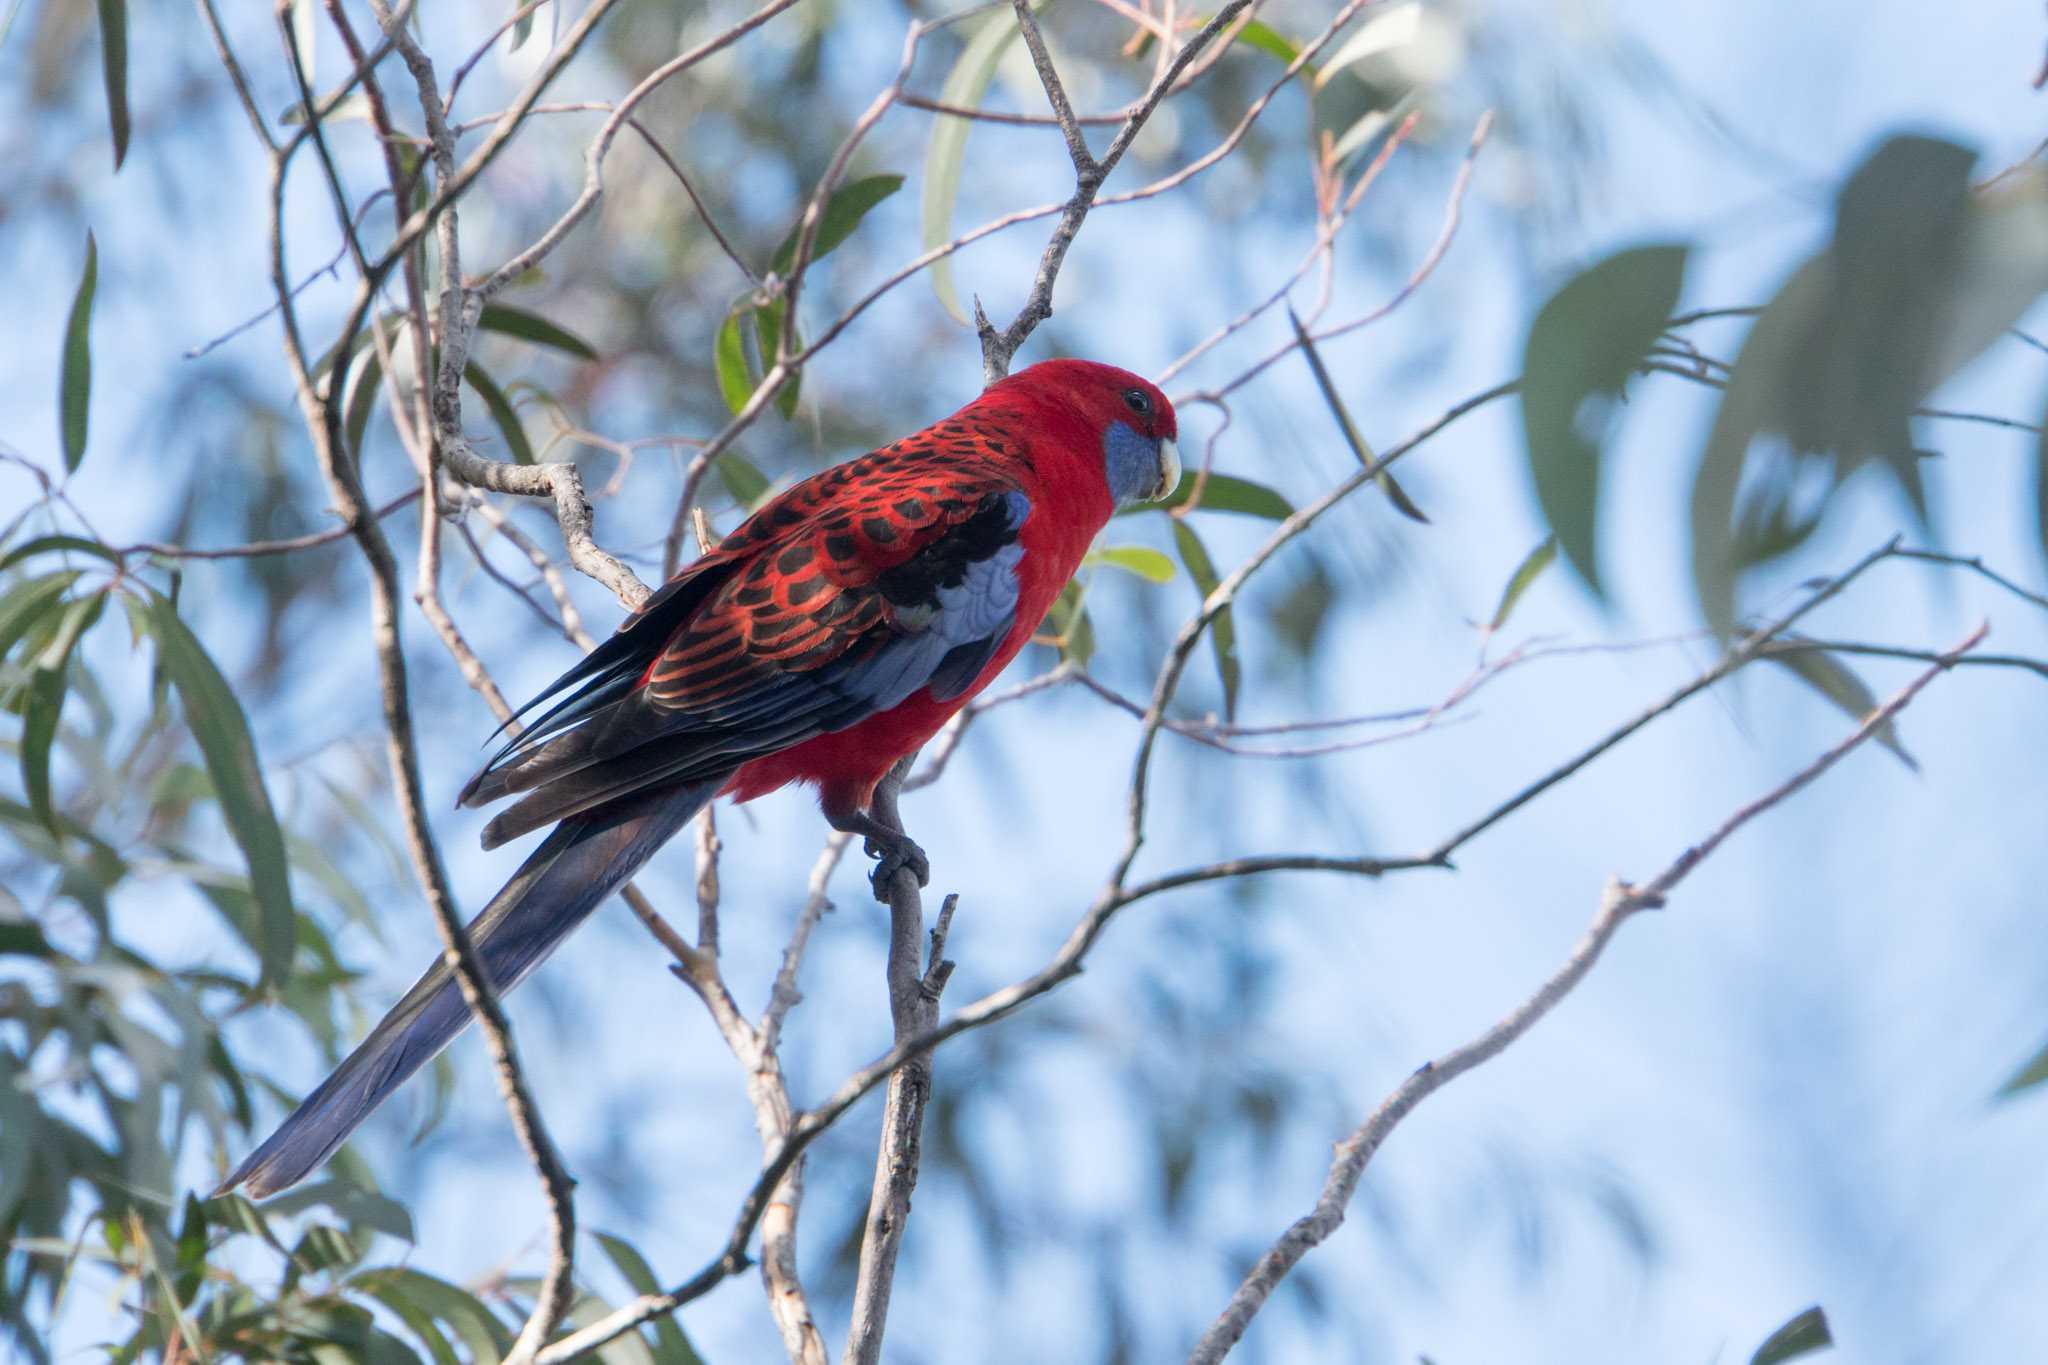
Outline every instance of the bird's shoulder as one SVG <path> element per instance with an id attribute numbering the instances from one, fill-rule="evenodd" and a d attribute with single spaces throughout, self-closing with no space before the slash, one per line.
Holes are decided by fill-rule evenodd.
<path id="1" fill-rule="evenodd" d="M 833 586 L 843 588 L 870 585 L 972 522 L 985 529 L 991 524 L 989 498 L 1001 498 L 1005 516 L 1030 512 L 1023 436 L 1002 422 L 965 413 L 804 479 L 761 508 L 718 545 L 717 559 L 767 560 L 778 574 L 801 574 L 815 566 Z"/>
<path id="2" fill-rule="evenodd" d="M 1016 591 L 1010 568 L 1020 554 L 1019 531 L 1031 510 L 1018 439 L 998 424 L 955 418 L 803 480 L 757 511 L 692 569 L 718 568 L 720 583 L 676 630 L 647 674 L 647 701 L 670 705 L 733 694 L 760 683 L 765 673 L 810 672 L 863 647 L 987 617 L 995 621 Z"/>

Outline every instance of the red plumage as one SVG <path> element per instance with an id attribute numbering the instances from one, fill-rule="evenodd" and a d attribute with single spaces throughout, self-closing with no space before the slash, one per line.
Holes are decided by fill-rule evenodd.
<path id="1" fill-rule="evenodd" d="M 1125 371 L 1076 359 L 1044 362 L 994 385 L 960 411 L 921 432 L 801 482 L 752 515 L 717 547 L 674 577 L 609 638 L 526 708 L 554 702 L 461 792 L 466 806 L 524 793 L 485 828 L 487 848 L 553 823 L 557 827 L 469 927 L 483 965 L 500 991 L 511 989 L 715 794 L 748 800 L 794 782 L 815 785 L 829 823 L 867 836 L 879 896 L 898 865 L 926 875 L 922 850 L 870 810 L 877 784 L 1002 671 L 1027 642 L 1119 502 L 1170 493 L 1178 477 L 1175 412 L 1155 386 Z M 466 1026 L 469 1011 L 438 961 L 356 1050 L 225 1183 L 261 1195 L 289 1186 L 326 1159 L 379 1102 Z"/>
<path id="2" fill-rule="evenodd" d="M 921 747 L 1005 667 L 1027 643 L 1114 510 L 1103 469 L 1103 436 L 1110 422 L 1133 419 L 1121 393 L 1136 389 L 1154 406 L 1148 434 L 1171 443 L 1177 436 L 1176 418 L 1168 399 L 1149 383 L 1125 371 L 1081 361 L 1049 361 L 1000 382 L 952 417 L 867 456 L 799 484 L 743 525 L 735 538 L 794 499 L 812 509 L 804 524 L 827 527 L 876 515 L 905 533 L 928 528 L 896 514 L 906 492 L 921 500 L 963 502 L 1004 482 L 1024 492 L 1033 506 L 1019 533 L 1024 552 L 1016 570 L 1020 591 L 1013 626 L 979 675 L 959 695 L 941 702 L 924 693 L 844 731 L 822 735 L 778 754 L 750 761 L 725 788 L 742 802 L 793 783 L 815 784 L 828 816 L 867 808 L 877 783 L 899 759 Z M 824 560 L 824 571 L 838 584 L 857 589 L 873 583 L 873 572 L 907 556 L 864 554 L 850 571 Z M 844 473 L 844 483 L 812 490 Z M 831 533 L 822 529 L 813 535 L 821 544 Z"/>

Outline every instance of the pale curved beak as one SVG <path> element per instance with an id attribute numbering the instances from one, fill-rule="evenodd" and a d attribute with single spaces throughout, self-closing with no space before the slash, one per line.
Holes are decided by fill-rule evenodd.
<path id="1" fill-rule="evenodd" d="M 1165 498 L 1177 490 L 1182 474 L 1182 466 L 1175 441 L 1163 438 L 1158 444 L 1158 461 L 1159 483 L 1152 500 L 1157 501 Z"/>

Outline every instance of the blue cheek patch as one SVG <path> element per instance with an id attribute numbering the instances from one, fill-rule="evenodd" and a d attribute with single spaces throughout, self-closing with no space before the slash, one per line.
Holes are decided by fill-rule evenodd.
<path id="1" fill-rule="evenodd" d="M 1119 506 L 1130 505 L 1153 491 L 1159 478 L 1159 452 L 1157 444 L 1122 421 L 1110 424 L 1104 438 L 1105 476 L 1112 499 Z"/>

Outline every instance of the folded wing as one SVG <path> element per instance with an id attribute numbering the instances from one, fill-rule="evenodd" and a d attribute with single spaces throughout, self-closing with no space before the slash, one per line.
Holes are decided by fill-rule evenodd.
<path id="1" fill-rule="evenodd" d="M 1015 624 L 1020 529 L 1030 510 L 1029 498 L 996 468 L 858 469 L 869 462 L 900 459 L 891 448 L 806 481 L 755 515 L 719 548 L 666 587 L 616 634 L 535 700 L 557 699 L 526 733 L 503 749 L 461 794 L 465 806 L 526 793 L 488 825 L 486 848 L 657 784 L 704 781 L 755 758 L 858 723 L 928 688 L 940 699 L 957 696 L 978 676 Z M 840 494 L 849 479 L 863 492 L 857 500 Z"/>

